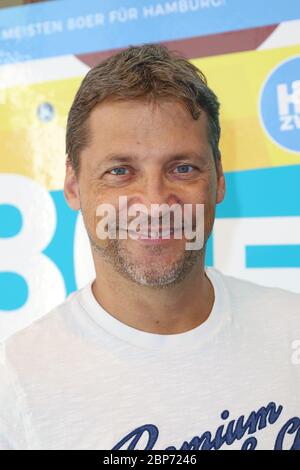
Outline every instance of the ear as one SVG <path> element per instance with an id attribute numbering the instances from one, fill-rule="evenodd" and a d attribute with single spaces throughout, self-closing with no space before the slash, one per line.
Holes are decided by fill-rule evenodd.
<path id="1" fill-rule="evenodd" d="M 226 183 L 221 161 L 221 154 L 220 157 L 217 161 L 216 165 L 217 171 L 217 198 L 216 202 L 217 204 L 223 201 L 225 196 L 226 188 Z"/>
<path id="2" fill-rule="evenodd" d="M 74 210 L 80 210 L 80 202 L 79 187 L 78 178 L 75 173 L 74 169 L 69 159 L 67 157 L 66 162 L 66 170 L 64 184 L 64 195 L 67 202 L 70 208 Z"/>

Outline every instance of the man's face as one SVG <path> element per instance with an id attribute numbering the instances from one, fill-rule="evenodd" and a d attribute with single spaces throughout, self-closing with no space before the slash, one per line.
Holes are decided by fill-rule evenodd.
<path id="1" fill-rule="evenodd" d="M 96 106 L 91 113 L 89 120 L 90 143 L 80 154 L 80 172 L 76 178 L 72 168 L 67 166 L 65 186 L 65 195 L 71 207 L 75 209 L 81 209 L 85 226 L 91 242 L 95 263 L 100 255 L 101 260 L 110 263 L 115 271 L 138 284 L 161 288 L 178 282 L 193 272 L 199 263 L 204 261 L 205 243 L 213 227 L 216 203 L 221 202 L 224 196 L 225 184 L 221 163 L 216 167 L 208 138 L 206 113 L 202 112 L 198 120 L 194 120 L 183 104 L 178 101 L 165 99 L 155 103 L 142 100 L 118 101 L 106 101 Z M 126 196 L 128 208 L 137 203 L 143 204 L 150 212 L 152 204 L 178 204 L 183 208 L 185 204 L 192 204 L 194 218 L 196 204 L 204 204 L 204 248 L 195 250 L 186 250 L 187 239 L 183 236 L 179 239 L 172 238 L 153 242 L 128 237 L 124 239 L 114 239 L 101 240 L 97 235 L 96 229 L 99 218 L 96 214 L 97 207 L 105 202 L 115 207 L 118 221 L 119 196 Z"/>

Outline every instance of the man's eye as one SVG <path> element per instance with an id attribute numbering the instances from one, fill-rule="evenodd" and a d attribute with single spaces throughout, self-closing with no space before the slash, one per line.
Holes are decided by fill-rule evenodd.
<path id="1" fill-rule="evenodd" d="M 128 169 L 124 167 L 116 167 L 118 168 L 114 168 L 108 172 L 114 175 L 121 176 L 127 174 L 124 172 L 128 171 Z"/>
<path id="2" fill-rule="evenodd" d="M 193 166 L 185 164 L 181 165 L 178 165 L 175 170 L 178 170 L 178 173 L 189 173 L 193 170 Z"/>

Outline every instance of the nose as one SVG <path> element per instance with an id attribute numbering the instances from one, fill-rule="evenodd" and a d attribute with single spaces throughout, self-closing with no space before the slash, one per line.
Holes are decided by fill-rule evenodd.
<path id="1" fill-rule="evenodd" d="M 148 172 L 142 180 L 138 193 L 137 193 L 134 201 L 143 204 L 150 212 L 152 204 L 157 204 L 159 205 L 164 204 L 171 205 L 175 203 L 179 203 L 180 201 L 178 194 L 176 194 L 176 189 L 172 183 L 166 177 L 162 172 L 153 170 Z"/>
<path id="2" fill-rule="evenodd" d="M 140 213 L 145 215 L 145 220 L 154 225 L 164 225 L 169 219 L 170 207 L 176 204 L 178 207 L 182 205 L 178 194 L 178 190 L 170 180 L 166 176 L 163 172 L 153 170 L 152 172 L 148 171 L 146 175 L 143 175 L 136 190 L 131 194 L 129 206 L 138 204 L 138 210 Z"/>

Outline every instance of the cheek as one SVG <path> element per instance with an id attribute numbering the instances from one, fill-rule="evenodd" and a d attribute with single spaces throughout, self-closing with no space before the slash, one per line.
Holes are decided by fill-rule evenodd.
<path id="1" fill-rule="evenodd" d="M 85 192 L 81 191 L 81 211 L 82 215 L 85 225 L 90 233 L 95 234 L 96 227 L 97 223 L 97 218 L 96 211 L 98 206 L 101 202 L 98 192 L 92 187 L 85 191 Z"/>
<path id="2" fill-rule="evenodd" d="M 202 180 L 200 185 L 193 188 L 192 192 L 189 197 L 189 201 L 186 200 L 185 202 L 190 202 L 200 204 L 204 204 L 204 209 L 207 213 L 212 211 L 216 203 L 216 186 L 215 181 Z"/>
<path id="3" fill-rule="evenodd" d="M 208 235 L 212 228 L 215 216 L 216 196 L 216 183 L 214 179 L 213 179 L 203 181 L 199 190 L 199 195 L 197 199 L 197 203 L 204 204 L 204 230 L 206 235 Z"/>

